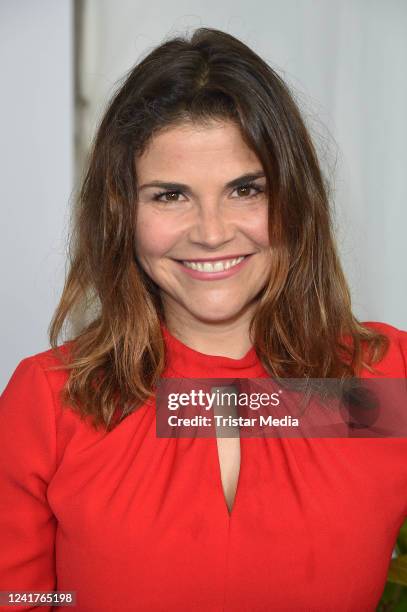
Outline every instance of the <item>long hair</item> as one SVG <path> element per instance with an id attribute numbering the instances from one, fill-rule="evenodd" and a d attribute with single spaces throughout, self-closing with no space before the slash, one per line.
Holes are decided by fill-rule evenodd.
<path id="1" fill-rule="evenodd" d="M 160 129 L 187 121 L 233 120 L 239 127 L 243 138 L 262 163 L 267 181 L 271 273 L 259 298 L 250 328 L 250 334 L 260 360 L 270 376 L 296 378 L 352 377 L 381 360 L 389 344 L 386 337 L 362 325 L 352 313 L 350 294 L 338 257 L 332 226 L 328 192 L 312 142 L 298 108 L 287 86 L 271 67 L 246 45 L 229 34 L 215 29 L 199 28 L 189 37 L 176 37 L 155 48 L 129 72 L 113 96 L 96 132 L 74 211 L 69 247 L 69 268 L 60 300 L 49 327 L 50 344 L 64 362 L 56 368 L 68 368 L 69 376 L 63 391 L 63 400 L 83 416 L 92 415 L 94 425 L 111 429 L 121 420 L 152 397 L 157 382 L 165 366 L 165 346 L 160 327 L 164 315 L 159 288 L 142 269 L 135 256 L 135 228 L 137 216 L 137 158 Z M 90 318 L 59 351 L 58 340 L 65 322 L 73 319 L 79 309 Z"/>

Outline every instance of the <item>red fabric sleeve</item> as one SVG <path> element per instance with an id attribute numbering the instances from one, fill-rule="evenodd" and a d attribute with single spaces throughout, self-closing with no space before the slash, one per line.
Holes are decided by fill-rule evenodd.
<path id="1" fill-rule="evenodd" d="M 56 520 L 47 501 L 47 486 L 55 470 L 56 456 L 56 435 L 53 399 L 46 375 L 40 364 L 33 356 L 23 359 L 17 366 L 0 398 L 0 591 L 56 591 L 56 577 L 54 552 Z M 52 605 L 27 604 L 23 606 L 0 606 L 1 611 L 39 609 L 50 612 Z"/>
<path id="2" fill-rule="evenodd" d="M 405 371 L 405 375 L 407 378 L 407 331 L 401 330 L 398 331 L 399 335 L 399 341 L 401 349 L 402 356 L 404 360 Z"/>

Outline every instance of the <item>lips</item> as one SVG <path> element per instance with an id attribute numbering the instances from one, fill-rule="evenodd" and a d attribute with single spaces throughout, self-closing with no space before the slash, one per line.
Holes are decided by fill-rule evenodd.
<path id="1" fill-rule="evenodd" d="M 227 268 L 219 270 L 205 270 L 196 266 L 187 265 L 183 262 L 189 263 L 192 262 L 193 264 L 198 263 L 209 263 L 216 266 L 216 262 L 225 261 L 231 261 L 227 258 L 218 258 L 210 260 L 174 260 L 187 275 L 195 279 L 202 280 L 219 280 L 230 277 L 238 273 L 246 264 L 250 259 L 250 255 L 240 256 L 244 259 Z M 235 258 L 239 260 L 239 257 Z"/>
<path id="2" fill-rule="evenodd" d="M 244 253 L 240 253 L 238 254 L 225 255 L 221 256 L 212 258 L 190 258 L 192 259 L 185 258 L 181 259 L 177 259 L 174 261 L 193 263 L 207 262 L 210 263 L 218 261 L 223 261 L 235 259 L 241 257 L 245 257 L 251 254 Z"/>
<path id="3" fill-rule="evenodd" d="M 232 259 L 222 260 L 214 260 L 198 262 L 194 261 L 192 262 L 186 261 L 182 261 L 183 265 L 191 269 L 197 270 L 201 272 L 221 272 L 231 268 L 240 263 L 244 258 L 244 256 Z"/>

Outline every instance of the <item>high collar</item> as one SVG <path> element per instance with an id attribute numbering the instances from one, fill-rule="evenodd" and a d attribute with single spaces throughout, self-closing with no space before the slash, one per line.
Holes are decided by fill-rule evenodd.
<path id="1" fill-rule="evenodd" d="M 160 323 L 166 350 L 166 360 L 167 364 L 163 376 L 186 378 L 253 378 L 267 377 L 268 375 L 261 363 L 253 345 L 242 358 L 237 359 L 219 355 L 210 355 L 202 353 L 188 346 L 178 339 L 170 332 L 165 324 L 161 321 Z"/>

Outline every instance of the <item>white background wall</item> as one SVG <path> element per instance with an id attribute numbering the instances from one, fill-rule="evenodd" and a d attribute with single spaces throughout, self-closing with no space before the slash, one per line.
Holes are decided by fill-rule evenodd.
<path id="1" fill-rule="evenodd" d="M 344 267 L 351 286 L 355 313 L 363 321 L 373 320 L 384 321 L 407 330 L 407 250 L 405 234 L 407 226 L 407 0 L 261 0 L 182 0 L 147 2 L 128 0 L 85 0 L 85 33 L 81 80 L 83 92 L 89 103 L 83 136 L 89 140 L 116 82 L 137 61 L 165 38 L 202 26 L 219 28 L 239 37 L 269 62 L 293 88 L 301 107 L 318 142 L 324 167 L 335 170 L 335 192 L 339 245 Z"/>
<path id="2" fill-rule="evenodd" d="M 15 367 L 22 358 L 48 348 L 47 328 L 63 284 L 65 251 L 64 234 L 72 182 L 73 154 L 72 40 L 71 31 L 72 9 L 70 0 L 0 0 L 0 62 L 1 84 L 0 107 L 0 130 L 1 138 L 0 157 L 1 179 L 0 184 L 1 228 L 0 252 L 1 262 L 1 318 L 0 389 L 2 390 Z"/>
<path id="3" fill-rule="evenodd" d="M 406 185 L 407 151 L 407 2 L 403 0 L 221 0 L 158 0 L 148 3 L 137 0 L 85 0 L 84 54 L 81 60 L 81 88 L 88 101 L 82 138 L 86 144 L 92 136 L 96 123 L 119 77 L 164 38 L 202 26 L 217 27 L 236 35 L 266 59 L 294 89 L 310 128 L 318 139 L 324 168 L 335 168 L 335 192 L 339 246 L 352 290 L 355 313 L 363 320 L 380 320 L 407 329 L 407 294 L 406 265 L 407 189 Z M 48 348 L 46 331 L 63 284 L 65 255 L 65 237 L 69 200 L 73 186 L 73 148 L 72 8 L 70 0 L 0 0 L 0 48 L 2 83 L 0 126 L 2 136 L 0 198 L 3 223 L 0 245 L 2 268 L 1 302 L 2 306 L 0 384 L 3 388 L 17 362 L 23 357 Z"/>

